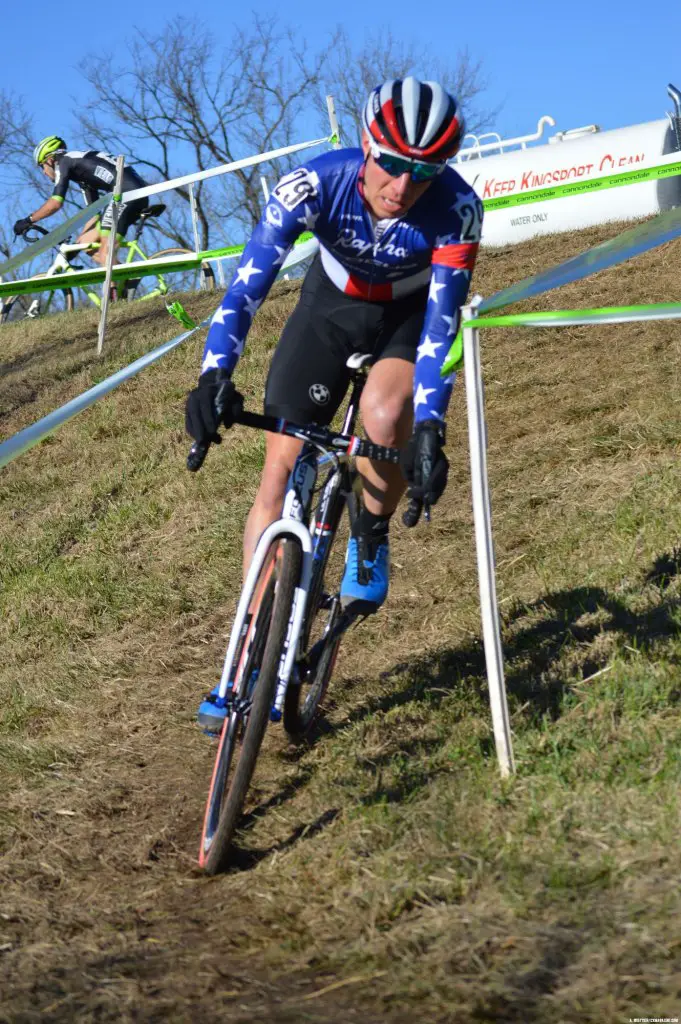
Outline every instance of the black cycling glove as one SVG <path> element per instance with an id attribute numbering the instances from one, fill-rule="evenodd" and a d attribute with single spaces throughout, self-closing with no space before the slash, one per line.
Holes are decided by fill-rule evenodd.
<path id="1" fill-rule="evenodd" d="M 23 235 L 33 224 L 29 215 L 29 217 L 22 218 L 16 221 L 13 227 L 13 231 L 15 236 Z"/>
<path id="2" fill-rule="evenodd" d="M 211 443 L 220 443 L 221 438 L 217 431 L 221 425 L 227 428 L 232 426 L 243 410 L 243 397 L 236 389 L 232 380 L 223 369 L 211 369 L 202 374 L 199 378 L 198 386 L 190 392 L 186 400 L 185 417 L 186 432 L 200 445 L 207 445 Z"/>
<path id="3" fill-rule="evenodd" d="M 409 498 L 417 500 L 427 506 L 434 505 L 443 493 L 447 482 L 449 464 L 442 448 L 444 441 L 444 426 L 439 420 L 425 420 L 416 424 L 413 432 L 402 457 L 402 471 L 409 485 L 408 490 Z"/>

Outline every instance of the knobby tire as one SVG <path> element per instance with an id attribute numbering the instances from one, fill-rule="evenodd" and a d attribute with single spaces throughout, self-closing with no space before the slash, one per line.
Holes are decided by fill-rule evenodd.
<path id="1" fill-rule="evenodd" d="M 216 286 L 215 274 L 210 263 L 206 261 L 202 263 L 199 269 L 200 276 L 203 283 L 204 290 L 211 291 L 215 290 Z M 194 255 L 193 250 L 180 247 L 169 247 L 155 252 L 148 257 L 149 260 L 160 259 L 180 255 Z M 126 294 L 126 298 L 131 302 L 134 297 L 134 293 L 140 281 L 140 278 L 133 283 L 135 287 L 131 289 L 132 294 Z M 128 283 L 132 285 L 132 279 Z"/>
<path id="2" fill-rule="evenodd" d="M 279 554 L 266 559 L 255 589 L 259 603 L 252 611 L 252 619 L 237 658 L 243 660 L 243 648 L 253 632 L 258 644 L 258 623 L 261 616 L 270 618 L 258 665 L 249 655 L 237 670 L 240 676 L 236 686 L 239 697 L 246 694 L 253 668 L 259 668 L 252 704 L 242 732 L 240 750 L 236 749 L 239 742 L 239 715 L 232 713 L 223 727 L 207 805 L 199 861 L 206 872 L 212 875 L 224 870 L 227 865 L 233 839 L 253 775 L 275 696 L 280 661 L 286 638 L 296 587 L 299 583 L 302 563 L 302 549 L 296 537 L 282 541 L 274 541 L 273 549 L 280 548 Z M 222 786 L 223 790 L 218 825 L 209 848 L 205 851 L 205 835 L 213 795 Z M 228 777 L 235 752 L 238 756 L 230 781 Z M 261 578 L 264 572 L 271 576 L 262 587 Z"/>
<path id="3" fill-rule="evenodd" d="M 310 676 L 297 684 L 292 680 L 287 689 L 284 707 L 283 722 L 285 730 L 293 743 L 300 743 L 307 740 L 318 717 L 335 663 L 341 640 L 339 636 L 324 645 L 322 652 Z M 303 637 L 303 649 L 307 652 L 312 645 L 313 627 L 316 617 L 327 615 L 327 609 L 321 607 L 326 569 L 345 505 L 345 499 L 341 491 L 341 479 L 337 478 L 336 492 L 332 497 L 327 516 L 329 528 L 329 541 L 323 558 L 315 560 L 306 613 Z M 336 604 L 335 609 L 329 610 L 324 630 L 329 633 L 333 628 L 341 610 Z M 310 533 L 315 536 L 315 512 L 310 521 Z"/>

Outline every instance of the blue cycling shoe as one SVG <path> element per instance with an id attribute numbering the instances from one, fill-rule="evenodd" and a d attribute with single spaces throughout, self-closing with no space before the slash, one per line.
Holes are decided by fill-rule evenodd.
<path id="1" fill-rule="evenodd" d="M 387 536 L 379 542 L 374 541 L 370 544 L 363 535 L 351 537 L 348 544 L 344 576 L 341 583 L 340 595 L 342 607 L 364 614 L 375 612 L 386 600 L 389 584 L 389 546 Z"/>
<path id="2" fill-rule="evenodd" d="M 218 736 L 221 730 L 227 714 L 227 696 L 220 702 L 218 685 L 203 699 L 199 707 L 197 715 L 197 723 L 204 733 L 210 736 Z"/>

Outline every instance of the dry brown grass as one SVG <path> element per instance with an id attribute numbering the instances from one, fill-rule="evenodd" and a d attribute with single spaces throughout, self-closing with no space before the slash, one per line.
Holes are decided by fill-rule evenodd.
<path id="1" fill-rule="evenodd" d="M 518 777 L 500 783 L 491 749 L 479 634 L 463 394 L 457 387 L 450 415 L 451 484 L 429 528 L 394 531 L 392 600 L 381 614 L 351 634 L 340 657 L 325 730 L 311 750 L 291 752 L 273 729 L 254 792 L 240 862 L 228 876 L 207 881 L 193 867 L 213 749 L 191 724 L 198 697 L 216 678 L 238 586 L 240 531 L 256 484 L 263 440 L 243 430 L 234 430 L 196 478 L 184 472 L 183 396 L 196 378 L 201 338 L 170 355 L 3 471 L 0 519 L 3 665 L 0 669 L 0 962 L 3 1021 L 408 1021 L 598 1021 L 679 1014 L 679 721 L 678 440 L 681 430 L 678 323 L 669 321 L 638 326 L 493 331 L 483 337 L 495 533 Z M 175 333 L 160 304 L 113 308 L 107 356 L 101 366 L 92 358 L 97 316 L 89 312 L 3 329 L 0 428 L 6 437 Z M 668 300 L 677 294 L 679 242 L 534 302 L 536 309 Z M 616 233 L 612 227 L 482 253 L 475 284 L 486 295 Z M 259 404 L 268 358 L 296 290 L 285 286 L 259 313 L 239 380 L 254 405 Z M 185 302 L 194 317 L 207 315 L 215 299 L 197 294 Z"/>

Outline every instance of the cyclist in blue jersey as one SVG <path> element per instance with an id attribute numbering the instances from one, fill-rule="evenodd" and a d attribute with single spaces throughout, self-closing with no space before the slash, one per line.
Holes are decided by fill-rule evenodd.
<path id="1" fill-rule="evenodd" d="M 315 233 L 321 248 L 304 281 L 297 305 L 284 328 L 270 366 L 264 402 L 266 413 L 296 422 L 330 424 L 348 385 L 347 357 L 354 351 L 371 352 L 374 360 L 362 398 L 361 413 L 366 434 L 375 444 L 406 446 L 404 469 L 410 496 L 434 505 L 445 488 L 448 469 L 444 420 L 454 378 L 441 379 L 441 365 L 458 329 L 460 310 L 466 299 L 479 243 L 483 213 L 480 198 L 446 161 L 458 151 L 465 127 L 456 101 L 438 83 L 409 79 L 388 81 L 371 92 L 363 113 L 362 148 L 329 151 L 283 177 L 274 189 L 208 332 L 198 386 L 187 396 L 186 430 L 201 445 L 219 441 L 219 426 L 230 427 L 243 402 L 231 379 L 253 317 L 271 287 L 293 242 L 305 229 Z M 350 538 L 341 593 L 342 604 L 373 612 L 386 600 L 389 578 L 389 525 L 406 485 L 399 466 L 360 460 L 364 502 L 354 535 Z M 244 534 L 244 568 L 248 565 L 261 531 L 279 516 L 287 481 L 301 444 L 296 440 L 268 433 L 265 462 L 259 488 Z M 221 714 L 208 697 L 201 706 L 198 720 L 204 726 Z"/>

